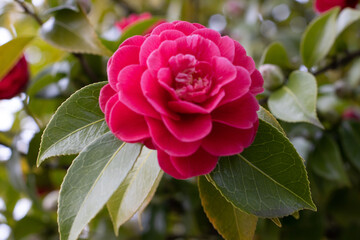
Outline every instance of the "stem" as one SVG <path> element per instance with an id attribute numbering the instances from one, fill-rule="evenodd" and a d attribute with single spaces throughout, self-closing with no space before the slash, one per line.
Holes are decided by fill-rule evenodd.
<path id="1" fill-rule="evenodd" d="M 354 59 L 358 57 L 360 57 L 360 50 L 353 52 L 348 54 L 342 58 L 338 59 L 334 59 L 331 63 L 313 72 L 313 76 L 314 74 L 315 76 L 323 73 L 329 70 L 338 68 L 339 67 L 343 66 L 350 62 Z"/>
<path id="2" fill-rule="evenodd" d="M 25 13 L 29 15 L 34 18 L 36 22 L 40 25 L 44 24 L 43 23 L 43 22 L 40 18 L 35 12 L 31 11 L 25 3 L 24 1 L 19 0 L 15 0 L 15 2 L 16 2 L 21 6 Z"/>

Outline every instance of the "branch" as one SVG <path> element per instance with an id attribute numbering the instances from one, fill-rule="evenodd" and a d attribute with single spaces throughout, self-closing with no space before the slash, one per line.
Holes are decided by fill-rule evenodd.
<path id="1" fill-rule="evenodd" d="M 345 65 L 350 62 L 354 59 L 358 57 L 360 57 L 360 50 L 353 52 L 348 54 L 342 58 L 338 59 L 335 59 L 329 64 L 324 67 L 317 70 L 313 72 L 313 76 L 314 74 L 315 76 L 323 73 L 327 71 L 332 69 L 336 69 L 340 67 Z"/>
<path id="2" fill-rule="evenodd" d="M 44 24 L 43 23 L 43 22 L 37 14 L 29 9 L 25 2 L 21 0 L 15 0 L 15 2 L 16 2 L 21 6 L 25 13 L 29 15 L 34 18 L 36 22 L 40 25 Z"/>

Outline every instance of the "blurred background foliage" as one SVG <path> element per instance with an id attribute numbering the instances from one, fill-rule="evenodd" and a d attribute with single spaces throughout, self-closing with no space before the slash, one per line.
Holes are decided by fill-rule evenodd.
<path id="1" fill-rule="evenodd" d="M 267 46 L 276 41 L 285 47 L 290 63 L 286 66 L 280 66 L 286 77 L 294 69 L 307 70 L 301 63 L 300 42 L 305 29 L 316 15 L 312 7 L 313 2 L 306 0 L 160 0 L 30 0 L 23 1 L 1 0 L 0 5 L 0 45 L 16 37 L 38 35 L 25 49 L 25 55 L 31 69 L 31 80 L 25 92 L 10 100 L 0 100 L 0 239 L 58 239 L 56 213 L 58 190 L 65 174 L 74 156 L 57 157 L 37 168 L 36 161 L 42 131 L 59 105 L 75 91 L 88 84 L 107 80 L 106 67 L 108 50 L 95 47 L 88 51 L 100 53 L 94 56 L 83 51 L 73 51 L 81 48 L 70 40 L 75 32 L 82 26 L 93 27 L 85 30 L 83 37 L 100 39 L 103 44 L 113 51 L 122 34 L 115 26 L 115 22 L 132 13 L 150 12 L 154 16 L 170 21 L 183 20 L 200 23 L 238 40 L 258 65 Z M 259 219 L 255 239 L 360 239 L 360 102 L 360 59 L 353 60 L 342 66 L 321 73 L 315 73 L 319 68 L 326 65 L 336 57 L 359 49 L 360 22 L 356 21 L 339 36 L 327 57 L 317 67 L 308 70 L 316 74 L 318 85 L 318 115 L 325 130 L 306 123 L 281 123 L 290 139 L 305 160 L 310 180 L 313 197 L 318 208 L 317 212 L 301 211 L 298 219 L 291 216 L 281 219 L 282 227 L 278 227 L 269 220 Z M 146 210 L 121 227 L 118 238 L 114 235 L 109 217 L 104 209 L 81 234 L 81 239 L 222 239 L 208 221 L 202 209 L 195 180 L 181 181 L 165 176 L 162 180 L 155 196 Z M 48 28 L 54 27 L 49 19 L 54 18 L 58 21 L 74 22 L 69 31 L 53 36 L 46 35 Z M 266 100 L 270 93 L 266 91 L 259 100 L 266 107 Z M 84 17 L 72 13 L 79 11 L 79 7 L 84 10 Z M 56 45 L 57 41 L 63 41 L 62 46 Z M 85 20 L 92 24 L 87 26 Z M 44 29 L 39 33 L 42 24 Z"/>

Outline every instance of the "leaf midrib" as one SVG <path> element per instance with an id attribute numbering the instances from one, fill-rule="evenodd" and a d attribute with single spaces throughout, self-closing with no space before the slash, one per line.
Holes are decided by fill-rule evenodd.
<path id="1" fill-rule="evenodd" d="M 301 197 L 296 194 L 292 191 L 280 183 L 275 180 L 267 174 L 260 169 L 254 165 L 248 160 L 243 156 L 240 154 L 237 155 L 241 158 L 239 159 L 241 159 L 251 167 L 262 174 L 277 185 L 288 191 L 290 193 L 296 197 L 301 200 L 305 203 L 312 209 L 316 209 L 316 207 L 306 201 Z"/>
<path id="2" fill-rule="evenodd" d="M 126 144 L 125 142 L 123 143 L 122 143 L 120 147 L 113 153 L 109 160 L 103 168 L 96 179 L 95 180 L 85 197 L 80 206 L 78 209 L 77 213 L 79 213 L 81 209 L 82 209 L 84 204 L 92 192 L 92 191 L 95 187 L 100 179 L 103 175 L 104 171 L 108 168 L 109 164 L 114 160 L 116 156 Z M 69 232 L 69 236 L 71 235 L 72 229 L 73 229 L 75 220 L 78 215 L 76 213 L 74 219 L 72 222 L 72 224 Z"/>

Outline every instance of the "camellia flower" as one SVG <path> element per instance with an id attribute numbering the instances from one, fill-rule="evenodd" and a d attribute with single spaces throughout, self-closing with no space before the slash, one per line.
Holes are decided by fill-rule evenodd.
<path id="1" fill-rule="evenodd" d="M 108 63 L 108 74 L 109 84 L 103 87 L 100 94 L 100 106 L 105 115 L 107 124 L 116 137 L 130 143 L 140 142 L 153 149 L 157 150 L 159 165 L 167 173 L 176 178 L 184 179 L 209 173 L 214 169 L 220 156 L 233 155 L 241 152 L 253 142 L 258 126 L 258 117 L 256 113 L 260 106 L 254 96 L 263 91 L 263 80 L 252 59 L 240 44 L 227 36 L 222 37 L 218 32 L 207 28 L 199 24 L 180 21 L 169 23 L 163 23 L 158 26 L 148 35 L 131 37 L 121 44 Z"/>
<path id="2" fill-rule="evenodd" d="M 146 12 L 147 13 L 137 14 L 130 14 L 128 17 L 124 18 L 115 24 L 119 30 L 123 31 L 127 29 L 126 28 L 139 21 L 140 21 L 144 20 L 149 19 L 153 16 L 151 14 Z"/>
<path id="3" fill-rule="evenodd" d="M 25 59 L 25 57 L 21 57 L 19 61 L 17 63 L 7 74 L 0 82 L 0 99 L 9 99 L 15 96 L 22 91 L 25 87 L 29 79 L 29 72 L 27 63 Z"/>
<path id="4" fill-rule="evenodd" d="M 342 9 L 348 7 L 355 8 L 359 0 L 316 0 L 315 3 L 315 10 L 320 13 L 322 13 L 330 9 L 335 7 L 339 7 Z"/>

